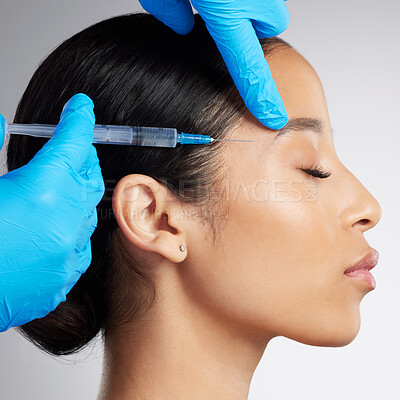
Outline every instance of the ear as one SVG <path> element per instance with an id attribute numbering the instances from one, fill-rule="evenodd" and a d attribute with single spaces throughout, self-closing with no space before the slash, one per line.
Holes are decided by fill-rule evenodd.
<path id="1" fill-rule="evenodd" d="M 115 187 L 112 200 L 114 213 L 120 228 L 128 240 L 140 249 L 158 253 L 173 262 L 178 263 L 186 259 L 186 240 L 184 226 L 183 210 L 180 203 L 167 188 L 149 176 L 138 174 L 132 174 L 121 179 Z M 185 245 L 185 251 L 180 250 L 181 245 Z"/>

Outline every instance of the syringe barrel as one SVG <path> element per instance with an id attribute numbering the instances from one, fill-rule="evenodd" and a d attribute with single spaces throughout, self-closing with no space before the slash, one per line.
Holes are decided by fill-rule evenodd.
<path id="1" fill-rule="evenodd" d="M 144 127 L 109 125 L 96 125 L 93 131 L 93 143 L 102 144 L 136 145 L 141 146 L 168 147 L 176 147 L 178 140 L 178 134 L 176 128 Z M 8 124 L 5 118 L 5 123 L 4 132 L 11 134 L 18 134 L 49 138 L 52 136 L 56 127 L 55 125 L 36 124 Z"/>
<path id="2" fill-rule="evenodd" d="M 144 127 L 109 125 L 96 125 L 93 133 L 94 135 L 94 143 L 104 144 L 109 143 L 125 145 L 151 146 L 158 147 L 176 147 L 178 139 L 178 134 L 176 128 Z"/>

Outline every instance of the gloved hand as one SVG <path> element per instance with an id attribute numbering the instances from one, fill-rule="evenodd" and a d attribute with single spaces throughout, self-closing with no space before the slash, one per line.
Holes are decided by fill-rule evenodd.
<path id="1" fill-rule="evenodd" d="M 193 6 L 203 19 L 223 58 L 238 90 L 250 112 L 263 124 L 272 129 L 280 129 L 287 123 L 288 117 L 260 44 L 257 38 L 262 38 L 275 36 L 286 30 L 289 20 L 288 10 L 283 0 L 190 0 Z M 139 0 L 144 9 L 178 33 L 187 34 L 192 30 L 194 23 L 194 18 L 189 0 Z"/>
<path id="2" fill-rule="evenodd" d="M 64 107 L 59 124 L 53 136 L 29 163 L 0 177 L 0 331 L 23 324 L 31 320 L 42 317 L 56 308 L 59 303 L 65 300 L 67 294 L 91 262 L 91 247 L 90 238 L 97 224 L 97 213 L 96 206 L 104 194 L 104 184 L 95 147 L 92 144 L 95 119 L 92 100 L 83 94 L 76 94 Z"/>

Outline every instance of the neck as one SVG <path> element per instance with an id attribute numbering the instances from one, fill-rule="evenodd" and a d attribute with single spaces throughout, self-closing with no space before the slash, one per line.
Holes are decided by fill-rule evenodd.
<path id="1" fill-rule="evenodd" d="M 106 334 L 103 375 L 98 400 L 123 400 L 142 399 L 151 400 L 188 399 L 195 400 L 215 398 L 222 400 L 247 400 L 252 377 L 270 338 L 262 337 L 241 330 L 231 322 L 224 321 L 219 317 L 211 315 L 192 303 L 182 293 L 178 295 L 175 289 L 172 296 L 171 288 L 164 290 L 157 289 L 157 295 L 152 307 L 140 321 L 128 323 L 112 334 Z"/>

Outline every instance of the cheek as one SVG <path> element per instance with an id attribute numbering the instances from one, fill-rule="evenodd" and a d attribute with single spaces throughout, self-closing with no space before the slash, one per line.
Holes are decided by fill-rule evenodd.
<path id="1" fill-rule="evenodd" d="M 268 334 L 281 335 L 309 344 L 322 345 L 341 345 L 355 336 L 359 326 L 358 307 L 360 299 L 346 286 L 335 238 L 338 228 L 333 217 L 328 214 L 326 203 L 318 198 L 318 192 L 308 198 L 307 180 L 298 179 L 303 186 L 294 184 L 294 180 L 285 178 L 262 184 L 258 182 L 236 188 L 229 200 L 229 213 L 225 221 L 217 249 L 212 252 L 203 253 L 201 264 L 195 271 L 202 271 L 194 280 L 198 285 L 198 299 L 218 314 L 220 318 L 232 320 L 238 324 L 250 326 Z"/>
<path id="2" fill-rule="evenodd" d="M 302 199 L 304 191 L 292 190 L 292 186 L 283 183 L 275 186 L 268 201 L 247 201 L 239 200 L 231 206 L 229 223 L 224 231 L 224 242 L 221 247 L 224 264 L 234 267 L 235 283 L 231 281 L 236 293 L 240 293 L 242 299 L 247 299 L 246 303 L 253 305 L 252 310 L 263 318 L 276 318 L 281 319 L 282 313 L 290 317 L 294 304 L 307 304 L 310 297 L 310 289 L 321 287 L 327 288 L 333 266 L 326 263 L 328 253 L 332 254 L 332 244 L 325 229 L 329 223 L 324 215 L 320 213 L 316 203 Z"/>

